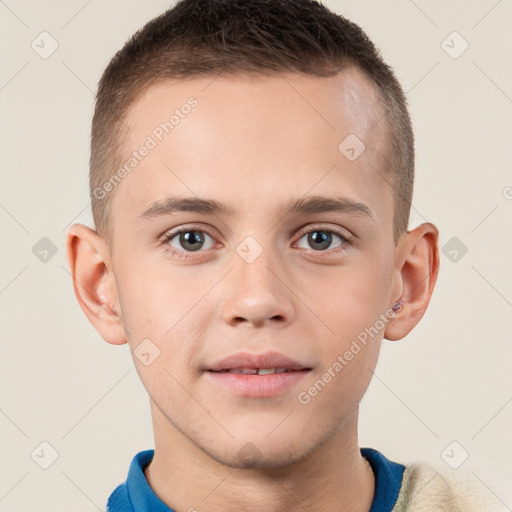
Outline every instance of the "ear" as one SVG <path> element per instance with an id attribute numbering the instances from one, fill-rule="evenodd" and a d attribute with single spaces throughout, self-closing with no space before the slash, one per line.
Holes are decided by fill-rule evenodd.
<path id="1" fill-rule="evenodd" d="M 437 279 L 439 268 L 439 249 L 438 245 L 439 233 L 436 227 L 430 223 L 424 223 L 404 235 L 397 248 L 395 263 L 395 273 L 393 287 L 395 291 L 393 302 L 400 301 L 402 305 L 395 313 L 394 318 L 388 323 L 384 333 L 385 338 L 392 341 L 402 339 L 419 323 L 427 308 Z"/>
<path id="2" fill-rule="evenodd" d="M 126 335 L 122 320 L 115 279 L 112 267 L 109 248 L 103 238 L 95 231 L 82 224 L 74 224 L 69 228 L 67 236 L 67 258 L 73 280 L 74 292 L 81 307 L 87 317 L 104 340 L 115 345 L 126 343 Z"/>

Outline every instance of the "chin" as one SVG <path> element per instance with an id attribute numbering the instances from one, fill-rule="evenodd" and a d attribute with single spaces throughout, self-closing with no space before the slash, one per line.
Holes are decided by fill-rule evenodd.
<path id="1" fill-rule="evenodd" d="M 244 469 L 273 469 L 282 468 L 297 463 L 306 457 L 310 450 L 304 449 L 304 446 L 294 449 L 290 446 L 283 446 L 282 443 L 278 451 L 272 446 L 258 447 L 257 443 L 247 441 L 237 451 L 236 447 L 226 447 L 222 452 L 216 451 L 207 451 L 208 455 L 218 462 L 231 468 Z"/>

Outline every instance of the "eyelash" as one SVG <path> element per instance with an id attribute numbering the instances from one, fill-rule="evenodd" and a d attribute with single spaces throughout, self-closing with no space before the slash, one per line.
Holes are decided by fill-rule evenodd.
<path id="1" fill-rule="evenodd" d="M 206 252 L 201 250 L 193 251 L 179 250 L 169 245 L 170 241 L 177 236 L 183 233 L 190 232 L 197 232 L 204 233 L 211 237 L 214 241 L 215 237 L 208 229 L 197 226 L 190 226 L 185 228 L 181 228 L 176 231 L 172 231 L 164 235 L 162 242 L 166 250 L 182 259 L 193 258 L 196 253 Z M 304 249 L 310 253 L 320 253 L 337 254 L 346 250 L 347 246 L 351 245 L 351 237 L 348 237 L 340 232 L 323 226 L 318 226 L 305 231 L 301 231 L 298 240 L 311 233 L 318 231 L 324 232 L 335 235 L 341 239 L 341 245 L 333 249 L 322 250 Z"/>

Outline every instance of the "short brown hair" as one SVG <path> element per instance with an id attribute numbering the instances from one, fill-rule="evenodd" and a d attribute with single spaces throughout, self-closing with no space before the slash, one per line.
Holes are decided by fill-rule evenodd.
<path id="1" fill-rule="evenodd" d="M 122 161 L 124 129 L 123 122 L 128 109 L 150 85 L 165 79 L 189 78 L 227 73 L 248 73 L 267 74 L 283 72 L 296 72 L 319 76 L 333 76 L 347 66 L 355 66 L 363 71 L 380 94 L 387 112 L 386 118 L 391 144 L 390 152 L 391 184 L 394 188 L 394 237 L 396 242 L 401 234 L 407 231 L 412 198 L 414 177 L 414 137 L 404 92 L 393 71 L 383 60 L 378 50 L 359 26 L 316 1 L 310 0 L 180 0 L 169 10 L 149 22 L 132 36 L 110 61 L 99 83 L 92 127 L 90 169 L 90 191 L 93 216 L 97 232 L 110 243 L 113 233 L 111 205 L 113 193 L 100 198 L 96 192 L 111 178 Z"/>

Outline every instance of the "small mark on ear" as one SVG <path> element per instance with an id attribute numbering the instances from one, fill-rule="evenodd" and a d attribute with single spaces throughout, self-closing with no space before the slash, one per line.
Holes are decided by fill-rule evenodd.
<path id="1" fill-rule="evenodd" d="M 396 301 L 392 307 L 392 310 L 396 312 L 397 311 L 399 311 L 402 307 L 403 305 L 401 301 Z"/>

